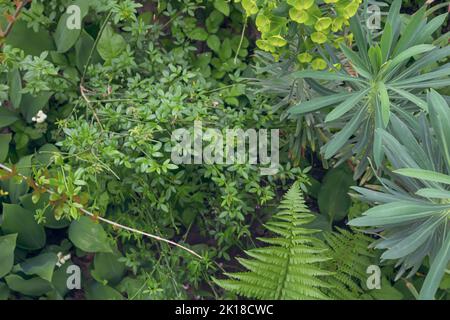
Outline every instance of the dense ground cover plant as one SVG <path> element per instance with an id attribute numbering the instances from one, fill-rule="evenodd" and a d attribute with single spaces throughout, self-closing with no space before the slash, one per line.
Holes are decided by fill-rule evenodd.
<path id="1" fill-rule="evenodd" d="M 130 297 L 160 297 L 182 298 L 189 293 L 184 284 L 194 287 L 208 280 L 207 272 L 215 270 L 210 258 L 229 259 L 229 247 L 243 245 L 250 234 L 249 228 L 256 217 L 250 215 L 256 206 L 261 206 L 276 198 L 276 191 L 289 180 L 300 179 L 306 182 L 302 170 L 291 165 L 283 166 L 278 176 L 260 179 L 258 168 L 243 164 L 204 166 L 200 171 L 190 167 L 180 168 L 170 162 L 170 135 L 176 128 L 193 126 L 194 120 L 202 120 L 205 126 L 221 128 L 269 128 L 277 123 L 264 98 L 245 93 L 245 86 L 234 82 L 240 73 L 228 73 L 243 67 L 234 68 L 223 71 L 214 69 L 214 59 L 208 49 L 197 58 L 197 51 L 203 52 L 203 46 L 196 47 L 196 41 L 208 40 L 198 37 L 200 30 L 192 29 L 193 15 L 198 6 L 194 3 L 182 4 L 175 2 L 160 10 L 162 16 L 168 15 L 172 20 L 170 29 L 163 28 L 167 21 L 147 26 L 145 13 L 138 14 L 139 4 L 132 2 L 107 4 L 78 1 L 84 9 L 84 29 L 74 35 L 56 27 L 53 36 L 56 43 L 50 56 L 46 51 L 49 47 L 31 47 L 34 51 L 43 50 L 36 59 L 24 52 L 29 50 L 23 32 L 31 32 L 23 20 L 8 38 L 4 47 L 5 73 L 24 88 L 15 88 L 12 81 L 8 82 L 13 104 L 22 97 L 27 88 L 31 87 L 27 103 L 17 109 L 27 111 L 28 120 L 21 120 L 14 107 L 2 110 L 8 117 L 3 125 L 13 129 L 20 122 L 33 128 L 33 117 L 39 110 L 28 111 L 29 104 L 40 102 L 35 108 L 43 109 L 48 120 L 42 122 L 44 137 L 35 145 L 23 142 L 23 153 L 28 155 L 33 148 L 39 148 L 42 161 L 30 154 L 15 165 L 21 175 L 34 178 L 17 186 L 9 178 L 17 172 L 4 175 L 4 214 L 5 222 L 3 232 L 20 235 L 26 231 L 9 221 L 21 213 L 43 240 L 30 250 L 47 250 L 44 234 L 51 229 L 67 231 L 69 240 L 64 247 L 56 247 L 57 252 L 39 260 L 47 266 L 49 276 L 43 279 L 36 277 L 28 278 L 7 266 L 5 282 L 13 292 L 34 296 L 64 297 L 68 290 L 58 291 L 55 284 L 50 284 L 56 253 L 71 251 L 72 244 L 77 250 L 77 259 L 86 259 L 91 268 L 87 278 L 83 278 L 84 290 L 87 298 L 105 297 L 120 298 L 119 291 Z M 208 238 L 220 247 L 198 246 L 197 251 L 204 256 L 203 262 L 188 258 L 181 251 L 161 260 L 170 250 L 164 246 L 157 251 L 155 246 L 128 232 L 107 230 L 121 245 L 121 252 L 117 251 L 115 241 L 103 231 L 102 227 L 83 217 L 79 220 L 81 206 L 98 215 L 105 215 L 119 223 L 169 238 L 177 237 L 186 239 L 193 228 L 194 243 Z M 228 48 L 217 48 L 209 42 L 208 46 L 218 52 L 235 51 L 242 58 L 245 54 L 237 50 L 247 48 L 246 39 L 239 37 L 240 43 L 226 38 L 222 40 Z M 2 152 L 5 160 L 16 161 L 14 154 L 22 148 L 20 144 L 9 145 L 10 138 L 18 139 L 18 133 L 7 133 Z M 208 4 L 205 14 L 214 17 L 207 21 L 206 31 L 214 34 L 225 19 L 216 12 Z M 36 291 L 22 290 L 13 281 L 36 280 Z M 119 274 L 104 276 L 107 264 L 112 261 L 118 265 Z M 250 104 L 259 105 L 259 112 L 246 113 L 239 109 Z M 84 236 L 93 237 L 96 232 L 99 238 L 91 245 L 82 240 Z M 50 38 L 43 22 L 37 37 Z M 21 57 L 29 62 L 30 71 L 21 67 Z M 105 14 L 109 14 L 101 20 L 92 23 L 97 14 Z M 36 1 L 28 10 L 32 11 L 43 5 Z M 9 251 L 8 257 L 19 261 L 23 260 Z M 123 279 L 125 267 L 130 270 L 131 276 Z M 239 66 L 230 53 L 224 57 Z M 177 38 L 179 43 L 167 42 L 168 37 Z M 23 259 L 36 255 L 24 252 Z M 111 245 L 100 244 L 110 238 Z M 176 6 L 179 12 L 172 12 L 172 5 Z M 173 271 L 180 268 L 185 269 L 184 273 Z M 22 248 L 24 238 L 16 245 Z M 91 27 L 99 33 L 91 35 Z M 206 63 L 197 64 L 207 56 Z M 91 265 L 92 253 L 97 253 Z M 132 48 L 125 43 L 135 43 Z M 150 33 L 146 39 L 141 35 Z"/>
<path id="2" fill-rule="evenodd" d="M 382 16 L 383 29 L 371 33 L 363 20 L 374 1 L 246 1 L 198 0 L 140 1 L 72 0 L 35 1 L 1 1 L 0 124 L 0 299 L 151 299 L 264 298 L 379 299 L 448 299 L 448 135 L 448 38 L 444 5 L 429 6 L 393 1 L 389 14 Z M 174 164 L 172 132 L 185 127 L 190 133 L 200 120 L 204 129 L 280 129 L 280 163 L 277 174 L 262 177 L 258 166 L 243 163 L 225 164 Z M 81 267 L 80 290 L 72 290 L 67 285 L 72 265 Z M 67 28 L 70 4 L 80 7 L 80 28 Z M 369 285 L 367 272 L 372 267 L 381 267 L 380 290 Z M 379 215 L 383 210 L 400 219 L 393 224 Z M 351 186 L 360 196 L 352 199 L 349 194 Z M 215 137 L 205 134 L 203 143 L 210 143 Z M 251 258 L 236 259 L 244 250 Z"/>

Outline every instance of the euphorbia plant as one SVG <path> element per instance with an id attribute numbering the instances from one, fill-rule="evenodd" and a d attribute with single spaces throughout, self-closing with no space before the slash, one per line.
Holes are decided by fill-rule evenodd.
<path id="1" fill-rule="evenodd" d="M 363 0 L 292 0 L 270 1 L 242 0 L 242 5 L 247 16 L 254 16 L 257 29 L 261 33 L 261 37 L 255 42 L 260 49 L 271 53 L 276 57 L 291 55 L 290 44 L 297 43 L 298 47 L 294 55 L 301 66 L 312 65 L 314 69 L 319 70 L 325 69 L 327 65 L 318 53 L 317 47 L 328 44 L 336 46 L 344 41 L 353 38 L 345 30 L 349 23 L 349 19 L 354 16 Z"/>
<path id="2" fill-rule="evenodd" d="M 355 50 L 341 44 L 341 50 L 358 75 L 352 76 L 341 70 L 335 72 L 299 71 L 288 75 L 286 79 L 310 78 L 332 82 L 344 82 L 339 91 L 331 92 L 327 95 L 298 103 L 289 110 L 292 117 L 331 108 L 325 120 L 327 126 L 338 131 L 322 149 L 325 158 L 329 159 L 338 154 L 343 161 L 354 155 L 359 162 L 354 177 L 360 177 L 368 165 L 368 159 L 372 158 L 379 167 L 381 163 L 382 155 L 381 141 L 374 135 L 375 129 L 386 129 L 390 132 L 389 123 L 393 114 L 403 119 L 411 117 L 414 112 L 428 110 L 424 97 L 424 90 L 430 88 L 438 89 L 450 85 L 450 63 L 440 66 L 435 63 L 450 57 L 450 46 L 441 48 L 430 43 L 431 36 L 445 21 L 447 14 L 440 15 L 428 22 L 426 7 L 422 7 L 410 20 L 405 29 L 401 33 L 400 5 L 401 1 L 394 1 L 389 13 L 380 42 L 375 42 L 363 32 L 358 17 L 352 18 L 350 25 L 356 41 Z"/>
<path id="3" fill-rule="evenodd" d="M 429 256 L 431 266 L 421 290 L 420 298 L 431 299 L 437 290 L 450 260 L 450 108 L 444 98 L 432 90 L 428 97 L 429 119 L 422 113 L 418 121 L 413 124 L 412 129 L 394 115 L 392 119 L 395 137 L 382 129 L 377 129 L 377 136 L 379 136 L 388 160 L 394 170 L 393 180 L 381 179 L 383 186 L 382 192 L 360 188 L 354 188 L 366 200 L 379 204 L 366 212 L 363 216 L 350 221 L 350 225 L 382 228 L 381 238 L 376 242 L 376 248 L 386 250 L 380 258 L 397 260 L 401 266 L 397 278 L 410 269 L 409 276 L 413 275 L 420 268 L 425 257 Z"/>

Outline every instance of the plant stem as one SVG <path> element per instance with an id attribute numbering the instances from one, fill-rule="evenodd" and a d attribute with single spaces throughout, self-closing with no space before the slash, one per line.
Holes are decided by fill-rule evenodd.
<path id="1" fill-rule="evenodd" d="M 125 230 L 142 235 L 155 240 L 167 243 L 182 249 L 199 258 L 203 260 L 203 257 L 194 251 L 180 244 L 170 240 L 163 238 L 159 236 L 148 233 L 126 226 L 105 218 L 99 216 L 83 208 L 78 209 L 85 214 L 89 216 L 99 220 L 113 226 L 114 227 Z M 0 168 L 10 173 L 14 171 L 0 162 Z M 54 191 L 44 188 L 46 192 L 50 194 L 54 194 Z M 21 174 L 17 174 L 24 179 L 28 179 L 29 178 Z"/>

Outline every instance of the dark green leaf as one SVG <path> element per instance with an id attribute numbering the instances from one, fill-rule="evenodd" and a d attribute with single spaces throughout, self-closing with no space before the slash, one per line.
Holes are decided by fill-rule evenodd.
<path id="1" fill-rule="evenodd" d="M 14 251 L 16 246 L 17 234 L 11 234 L 4 236 L 0 236 L 0 279 L 2 278 L 10 272 L 14 263 Z"/>
<path id="2" fill-rule="evenodd" d="M 22 81 L 20 73 L 18 69 L 19 68 L 14 68 L 9 72 L 8 76 L 9 92 L 10 100 L 12 105 L 15 109 L 19 108 L 21 102 L 22 96 Z"/>
<path id="3" fill-rule="evenodd" d="M 16 114 L 11 111 L 8 110 L 1 106 L 0 107 L 0 129 L 4 127 L 6 127 L 12 124 L 18 120 L 19 119 Z"/>
<path id="4" fill-rule="evenodd" d="M 221 42 L 220 41 L 219 37 L 215 35 L 209 35 L 208 39 L 207 40 L 207 44 L 210 49 L 216 52 L 216 53 L 220 51 Z"/>
<path id="5" fill-rule="evenodd" d="M 122 295 L 116 290 L 113 288 L 109 286 L 105 286 L 98 283 L 92 283 L 87 290 L 86 294 L 86 298 L 89 300 L 122 300 L 124 299 Z"/>
<path id="6" fill-rule="evenodd" d="M 19 270 L 23 272 L 28 275 L 36 275 L 47 281 L 51 282 L 56 264 L 58 260 L 57 255 L 53 253 L 45 253 L 26 260 L 19 265 Z"/>
<path id="7" fill-rule="evenodd" d="M 118 284 L 124 275 L 126 270 L 126 265 L 118 260 L 123 256 L 117 251 L 114 253 L 99 253 L 95 255 L 94 262 L 94 268 L 91 273 L 97 281 L 101 282 L 105 282 L 105 284 L 115 285 Z"/>
<path id="8" fill-rule="evenodd" d="M 350 191 L 350 187 L 354 184 L 351 172 L 343 167 L 339 167 L 328 171 L 322 183 L 322 186 L 319 192 L 318 199 L 319 209 L 321 213 L 329 216 L 330 220 L 339 221 L 345 218 L 351 205 L 351 199 L 348 193 Z"/>
<path id="9" fill-rule="evenodd" d="M 38 277 L 32 278 L 27 280 L 17 275 L 10 275 L 5 278 L 8 287 L 12 290 L 28 296 L 37 297 L 47 293 L 52 290 L 51 284 L 49 282 Z"/>
<path id="10" fill-rule="evenodd" d="M 3 203 L 3 217 L 2 230 L 8 234 L 18 234 L 17 241 L 17 246 L 27 250 L 37 250 L 43 248 L 46 242 L 46 235 L 43 227 L 37 224 L 35 220 L 32 212 L 24 209 L 19 205 Z"/>
<path id="11" fill-rule="evenodd" d="M 111 253 L 112 249 L 109 243 L 108 237 L 102 226 L 91 219 L 87 217 L 82 216 L 79 220 L 76 220 L 71 223 L 69 230 L 69 239 L 73 242 L 75 246 L 82 250 L 86 252 L 92 253 L 99 252 L 107 252 Z"/>
<path id="12" fill-rule="evenodd" d="M 230 12 L 230 7 L 228 3 L 224 0 L 214 0 L 214 6 L 215 8 L 226 16 L 229 16 Z"/>
<path id="13" fill-rule="evenodd" d="M 12 134 L 0 134 L 0 162 L 4 162 L 7 159 L 9 150 L 9 143 L 10 143 L 12 138 Z"/>
<path id="14" fill-rule="evenodd" d="M 97 50 L 100 55 L 104 60 L 109 61 L 117 57 L 125 50 L 126 46 L 126 42 L 124 38 L 119 34 L 114 32 L 113 28 L 109 24 L 104 30 L 100 38 L 97 46 Z"/>
<path id="15" fill-rule="evenodd" d="M 53 39 L 45 28 L 40 28 L 39 32 L 36 32 L 32 29 L 27 27 L 27 22 L 20 18 L 17 22 L 15 22 L 11 32 L 6 39 L 6 43 L 13 47 L 22 49 L 28 55 L 39 56 L 44 51 L 50 51 L 54 50 L 54 46 Z"/>

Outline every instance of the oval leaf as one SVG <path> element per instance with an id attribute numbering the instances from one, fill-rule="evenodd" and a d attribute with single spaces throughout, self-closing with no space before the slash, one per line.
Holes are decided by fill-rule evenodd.
<path id="1" fill-rule="evenodd" d="M 107 235 L 103 228 L 100 224 L 96 223 L 89 218 L 84 216 L 77 220 L 73 221 L 70 226 L 69 231 L 69 239 L 73 242 L 75 246 L 82 250 L 86 252 L 92 253 L 99 252 L 112 252 L 112 248 L 110 247 Z"/>

